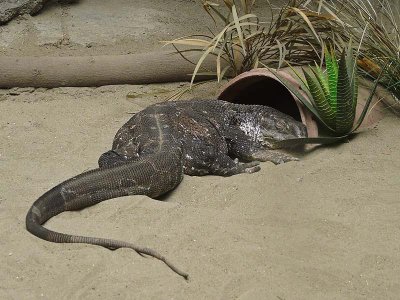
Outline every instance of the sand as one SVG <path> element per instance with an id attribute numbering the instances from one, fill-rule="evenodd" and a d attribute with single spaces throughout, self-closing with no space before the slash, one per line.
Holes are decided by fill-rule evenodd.
<path id="1" fill-rule="evenodd" d="M 397 299 L 400 292 L 400 153 L 400 119 L 388 112 L 383 120 L 347 143 L 332 147 L 321 147 L 300 156 L 301 160 L 277 166 L 263 162 L 261 172 L 224 178 L 214 176 L 196 177 L 186 176 L 181 184 L 160 202 L 144 196 L 133 196 L 110 200 L 78 212 L 66 212 L 50 220 L 45 226 L 58 231 L 132 241 L 158 250 L 190 275 L 188 283 L 156 259 L 142 257 L 127 249 L 113 251 L 90 245 L 56 244 L 40 240 L 25 231 L 25 214 L 35 199 L 50 188 L 68 178 L 96 166 L 99 155 L 110 148 L 115 132 L 135 112 L 151 104 L 161 101 L 176 89 L 185 87 L 180 83 L 145 86 L 107 86 L 96 88 L 15 89 L 0 91 L 0 299 L 294 299 Z M 59 55 L 90 52 L 112 51 L 110 45 L 90 47 L 77 43 L 72 46 L 42 46 L 35 38 L 22 43 L 23 36 L 2 48 L 2 55 L 12 54 L 12 47 L 22 46 L 19 53 L 38 53 Z M 17 27 L 45 21 L 57 25 L 57 15 L 62 8 L 54 5 L 36 17 L 11 21 L 6 30 L 11 31 Z M 220 87 L 212 83 L 201 87 L 186 97 L 213 97 Z M 82 1 L 81 14 L 94 2 Z M 126 43 L 117 50 L 124 54 Z M 155 8 L 158 1 L 149 1 Z M 79 10 L 77 5 L 67 9 Z"/>

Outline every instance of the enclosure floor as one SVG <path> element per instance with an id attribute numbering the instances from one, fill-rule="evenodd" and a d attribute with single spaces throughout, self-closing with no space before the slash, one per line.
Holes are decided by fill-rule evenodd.
<path id="1" fill-rule="evenodd" d="M 184 84 L 131 86 L 108 86 L 96 88 L 13 89 L 0 92 L 0 299 L 289 299 L 398 299 L 400 266 L 400 119 L 390 114 L 374 127 L 361 133 L 350 142 L 335 147 L 319 148 L 300 156 L 301 160 L 277 166 L 263 162 L 261 172 L 230 177 L 185 177 L 181 185 L 160 202 L 142 196 L 127 197 L 111 200 L 81 211 L 64 213 L 48 222 L 47 227 L 63 232 L 127 240 L 156 249 L 192 276 L 188 282 L 170 271 L 164 264 L 154 259 L 141 257 L 132 251 L 124 249 L 113 252 L 96 246 L 49 243 L 34 237 L 25 230 L 25 215 L 32 203 L 44 192 L 64 180 L 96 166 L 99 155 L 110 148 L 115 132 L 134 112 L 164 99 Z M 37 16 L 18 18 L 0 29 L 0 55 L 64 55 L 121 54 L 151 51 L 160 47 L 159 41 L 178 37 L 196 32 L 207 32 L 206 26 L 214 26 L 197 1 L 113 1 L 81 0 L 77 5 L 65 6 L 54 3 Z M 201 86 L 185 98 L 213 97 L 220 86 L 210 84 Z"/>

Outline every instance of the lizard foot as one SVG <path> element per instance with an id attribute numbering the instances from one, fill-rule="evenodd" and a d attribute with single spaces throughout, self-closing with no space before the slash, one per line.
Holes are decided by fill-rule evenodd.
<path id="1" fill-rule="evenodd" d="M 299 161 L 299 159 L 293 156 L 281 152 L 270 150 L 260 150 L 252 155 L 252 159 L 260 161 L 269 161 L 277 165 L 291 161 Z"/>
<path id="2" fill-rule="evenodd" d="M 249 163 L 244 163 L 239 165 L 241 168 L 241 173 L 249 173 L 249 174 L 257 172 L 261 169 L 259 165 L 261 163 L 258 161 L 253 161 Z"/>
<path id="3" fill-rule="evenodd" d="M 232 164 L 232 165 L 229 166 L 224 168 L 215 168 L 212 173 L 213 174 L 221 176 L 230 176 L 242 173 L 252 173 L 256 172 L 260 170 L 259 162 L 258 161 L 254 161 L 247 163 L 239 163 L 231 160 Z"/>

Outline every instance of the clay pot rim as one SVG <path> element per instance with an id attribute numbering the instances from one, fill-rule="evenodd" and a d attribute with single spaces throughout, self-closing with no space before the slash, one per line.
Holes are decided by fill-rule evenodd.
<path id="1" fill-rule="evenodd" d="M 254 81 L 251 83 L 255 83 L 263 80 L 264 79 L 273 80 L 280 84 L 281 86 L 291 94 L 292 98 L 296 105 L 301 118 L 302 122 L 307 128 L 308 136 L 310 137 L 314 137 L 318 136 L 318 128 L 317 123 L 314 119 L 312 114 L 297 98 L 293 93 L 288 90 L 272 72 L 265 68 L 257 68 L 243 73 L 237 76 L 232 79 L 225 85 L 224 85 L 219 94 L 218 99 L 233 102 L 230 96 L 233 89 L 238 89 L 238 85 L 243 85 L 243 88 L 247 88 L 252 85 L 247 81 Z M 287 72 L 288 68 L 284 68 L 276 71 L 278 74 L 293 84 L 304 97 L 308 99 L 307 95 L 301 88 L 297 81 L 293 77 L 292 75 Z M 268 105 L 267 101 L 264 105 Z"/>

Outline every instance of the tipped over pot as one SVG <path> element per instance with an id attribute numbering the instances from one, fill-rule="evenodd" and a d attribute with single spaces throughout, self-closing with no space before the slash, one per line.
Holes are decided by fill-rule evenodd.
<path id="1" fill-rule="evenodd" d="M 223 87 L 218 99 L 241 104 L 252 104 L 267 105 L 291 116 L 306 125 L 309 137 L 317 137 L 319 133 L 322 129 L 307 109 L 276 77 L 275 75 L 265 68 L 258 68 L 241 74 L 231 80 Z M 383 118 L 385 106 L 381 99 L 392 97 L 382 88 L 378 88 L 371 105 L 372 109 L 365 119 L 361 128 L 371 126 Z M 356 116 L 360 114 L 371 89 L 372 83 L 366 80 L 360 80 Z M 301 89 L 297 82 L 296 77 L 290 68 L 282 68 L 278 74 L 294 84 L 302 95 L 308 99 L 307 95 Z"/>

